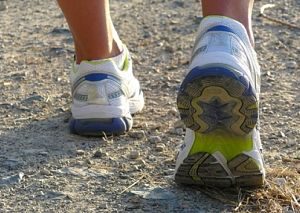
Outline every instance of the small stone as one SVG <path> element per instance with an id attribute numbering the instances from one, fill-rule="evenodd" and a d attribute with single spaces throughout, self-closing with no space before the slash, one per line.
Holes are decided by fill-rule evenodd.
<path id="1" fill-rule="evenodd" d="M 158 152 L 163 152 L 165 148 L 165 144 L 161 143 L 159 143 L 158 145 L 157 143 L 155 150 Z"/>
<path id="2" fill-rule="evenodd" d="M 282 187 L 286 184 L 286 180 L 283 178 L 277 178 L 276 177 L 275 182 L 278 186 Z"/>
<path id="3" fill-rule="evenodd" d="M 102 151 L 103 150 L 98 150 L 94 153 L 93 157 L 96 158 L 102 158 L 104 154 Z"/>
<path id="4" fill-rule="evenodd" d="M 148 31 L 144 31 L 144 36 L 142 37 L 147 38 L 148 38 L 152 37 L 152 33 Z"/>
<path id="5" fill-rule="evenodd" d="M 32 96 L 22 101 L 22 102 L 27 104 L 31 104 L 36 101 L 39 102 L 44 100 L 45 99 L 41 96 L 39 95 L 36 95 Z"/>
<path id="6" fill-rule="evenodd" d="M 94 165 L 94 162 L 92 160 L 88 159 L 86 159 L 86 163 L 89 165 Z"/>
<path id="7" fill-rule="evenodd" d="M 146 165 L 147 167 L 147 163 L 142 159 L 138 159 L 136 162 L 141 166 L 142 166 L 144 169 Z"/>
<path id="8" fill-rule="evenodd" d="M 6 87 L 13 85 L 12 84 L 12 82 L 8 82 L 7 80 L 7 82 L 3 82 L 3 86 Z"/>
<path id="9" fill-rule="evenodd" d="M 184 5 L 184 1 L 180 1 L 176 0 L 178 1 L 174 1 L 174 5 L 177 7 L 182 7 L 183 9 Z"/>
<path id="10" fill-rule="evenodd" d="M 280 131 L 280 136 L 284 138 L 285 137 L 287 136 L 283 133 L 285 132 Z"/>
<path id="11" fill-rule="evenodd" d="M 54 28 L 51 33 L 54 34 L 65 34 L 69 35 L 70 33 L 69 29 L 65 28 Z"/>
<path id="12" fill-rule="evenodd" d="M 175 108 L 173 108 L 169 110 L 168 113 L 169 114 L 175 116 L 178 114 L 177 109 Z"/>
<path id="13" fill-rule="evenodd" d="M 47 199 L 56 200 L 60 200 L 65 199 L 67 195 L 63 192 L 55 191 L 48 191 L 47 193 L 46 191 L 45 197 L 46 195 Z"/>
<path id="14" fill-rule="evenodd" d="M 166 51 L 170 53 L 174 53 L 175 52 L 175 48 L 172 46 L 167 46 L 165 47 L 165 51 Z"/>
<path id="15" fill-rule="evenodd" d="M 76 153 L 78 156 L 83 156 L 85 153 L 85 151 L 83 150 L 77 150 Z"/>
<path id="16" fill-rule="evenodd" d="M 142 139 L 145 138 L 145 132 L 142 130 L 138 131 L 134 131 L 129 133 L 130 137 L 138 139 Z"/>
<path id="17" fill-rule="evenodd" d="M 142 188 L 135 191 L 131 191 L 132 194 L 142 197 L 143 199 L 150 200 L 174 200 L 176 199 L 176 195 L 172 192 L 168 190 L 161 188 L 152 188 L 144 189 L 146 188 Z"/>
<path id="18" fill-rule="evenodd" d="M 68 93 L 63 93 L 61 96 L 61 98 L 69 98 L 70 96 L 70 94 Z"/>
<path id="19" fill-rule="evenodd" d="M 40 172 L 41 175 L 50 176 L 51 174 L 51 172 L 50 171 L 46 169 L 42 169 Z"/>
<path id="20" fill-rule="evenodd" d="M 149 155 L 148 158 L 150 161 L 156 161 L 156 157 L 153 155 Z"/>
<path id="21" fill-rule="evenodd" d="M 174 123 L 174 127 L 177 129 L 178 128 L 184 128 L 185 126 L 185 125 L 182 120 L 178 120 Z"/>
<path id="22" fill-rule="evenodd" d="M 0 181 L 0 186 L 8 186 L 17 184 L 21 183 L 22 180 L 24 176 L 24 174 L 25 173 L 21 172 L 16 175 L 5 177 L 1 178 Z"/>
<path id="23" fill-rule="evenodd" d="M 296 145 L 297 145 L 297 141 L 290 139 L 288 139 L 287 144 L 288 147 L 292 147 Z"/>
<path id="24" fill-rule="evenodd" d="M 140 153 L 138 151 L 134 150 L 133 151 L 132 150 L 128 156 L 128 158 L 133 160 L 137 159 L 140 155 Z"/>
<path id="25" fill-rule="evenodd" d="M 297 62 L 295 61 L 290 61 L 286 63 L 286 67 L 292 69 L 296 69 L 297 67 Z"/>
<path id="26" fill-rule="evenodd" d="M 5 205 L 5 203 L 4 202 L 0 202 L 0 208 L 3 209 L 4 209 Z"/>
<path id="27" fill-rule="evenodd" d="M 131 212 L 136 209 L 141 209 L 141 204 L 139 203 L 128 203 L 125 208 L 125 211 L 127 211 Z"/>
<path id="28" fill-rule="evenodd" d="M 99 208 L 100 209 L 107 209 L 108 207 L 107 203 L 100 203 Z"/>
<path id="29" fill-rule="evenodd" d="M 148 141 L 152 144 L 156 144 L 161 142 L 162 141 L 161 137 L 157 136 L 150 136 L 148 139 Z"/>
<path id="30" fill-rule="evenodd" d="M 184 131 L 183 128 L 178 128 L 176 129 L 175 130 L 176 134 L 179 135 L 184 135 Z"/>
<path id="31" fill-rule="evenodd" d="M 49 153 L 45 151 L 42 151 L 38 153 L 39 155 L 44 156 L 48 156 L 49 154 Z"/>

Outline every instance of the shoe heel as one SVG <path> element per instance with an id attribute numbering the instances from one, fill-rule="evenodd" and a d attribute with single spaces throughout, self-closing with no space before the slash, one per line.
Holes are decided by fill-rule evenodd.
<path id="1" fill-rule="evenodd" d="M 187 75 L 181 86 L 177 99 L 177 104 L 181 118 L 187 127 L 199 133 L 208 133 L 220 129 L 239 135 L 246 135 L 250 133 L 256 125 L 258 118 L 258 102 L 255 91 L 246 76 L 231 68 L 217 67 L 210 67 L 206 68 L 196 67 Z"/>
<path id="2" fill-rule="evenodd" d="M 133 122 L 132 117 L 123 117 L 123 118 L 101 119 L 71 119 L 69 124 L 70 132 L 74 134 L 82 135 L 87 136 L 93 136 L 114 135 L 119 135 L 124 133 L 130 130 L 132 127 Z"/>

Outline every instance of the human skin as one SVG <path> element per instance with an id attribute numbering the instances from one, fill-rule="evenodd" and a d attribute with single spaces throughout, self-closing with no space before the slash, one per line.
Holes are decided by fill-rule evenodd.
<path id="1" fill-rule="evenodd" d="M 119 55 L 121 50 L 119 49 L 117 44 L 113 37 L 113 26 L 110 13 L 109 6 L 109 0 L 58 0 L 58 3 L 62 10 L 68 23 L 68 24 L 73 36 L 76 54 L 76 60 L 78 64 L 83 60 L 95 60 L 99 59 L 108 58 Z"/>
<path id="2" fill-rule="evenodd" d="M 254 40 L 252 28 L 252 12 L 254 1 L 255 0 L 202 0 L 202 6 L 203 16 L 217 15 L 226 16 L 236 20 L 243 24 L 247 30 L 250 40 L 254 45 Z"/>
<path id="3" fill-rule="evenodd" d="M 114 28 L 110 13 L 109 4 L 109 0 L 58 0 L 58 3 L 62 10 L 65 16 L 74 39 L 75 50 L 76 54 L 76 62 L 79 63 L 84 60 L 95 60 L 114 57 L 120 54 L 122 50 L 121 49 L 119 39 L 116 33 L 114 33 Z M 218 15 L 230 17 L 242 23 L 247 30 L 250 39 L 253 45 L 254 43 L 251 18 L 254 0 L 202 0 L 202 6 L 203 16 Z"/>

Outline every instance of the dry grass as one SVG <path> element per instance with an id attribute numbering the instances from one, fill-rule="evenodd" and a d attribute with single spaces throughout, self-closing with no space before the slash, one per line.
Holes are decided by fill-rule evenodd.
<path id="1" fill-rule="evenodd" d="M 224 203 L 233 207 L 233 211 L 236 212 L 291 212 L 300 213 L 300 176 L 299 172 L 294 168 L 288 168 L 275 168 L 267 170 L 267 179 L 264 187 L 257 189 L 241 189 L 241 188 L 222 191 L 215 189 L 209 189 L 201 190 L 206 194 L 215 199 L 219 200 Z"/>

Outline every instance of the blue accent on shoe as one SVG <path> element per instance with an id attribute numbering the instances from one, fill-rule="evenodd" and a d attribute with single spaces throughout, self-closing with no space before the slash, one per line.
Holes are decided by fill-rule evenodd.
<path id="1" fill-rule="evenodd" d="M 71 133 L 80 135 L 84 135 L 99 136 L 104 135 L 104 132 L 107 135 L 117 135 L 125 133 L 125 132 L 130 130 L 132 126 L 132 118 L 128 118 L 124 117 L 122 118 L 112 118 L 112 120 L 110 123 L 95 119 L 71 119 L 69 125 Z"/>
<path id="2" fill-rule="evenodd" d="M 84 80 L 93 81 L 100 81 L 106 79 L 107 79 L 108 75 L 107 74 L 97 73 L 92 73 L 94 74 L 90 74 L 84 77 L 86 79 Z"/>
<path id="3" fill-rule="evenodd" d="M 243 84 L 246 88 L 248 88 L 244 93 L 244 95 L 249 96 L 255 94 L 255 92 L 249 81 L 246 76 L 238 76 L 231 71 L 230 69 L 223 67 L 209 67 L 205 68 L 199 67 L 195 67 L 190 71 L 183 81 L 180 87 L 180 91 L 183 91 L 187 84 L 193 81 L 194 79 L 199 78 L 203 78 L 209 76 L 220 76 L 220 77 L 224 76 L 232 78 L 238 81 Z"/>
<path id="4" fill-rule="evenodd" d="M 91 73 L 93 74 L 89 74 L 81 78 L 74 83 L 72 87 L 72 91 L 74 91 L 75 88 L 84 81 L 85 81 L 85 80 L 94 82 L 103 80 L 108 79 L 112 80 L 119 84 L 120 82 L 120 80 L 116 77 L 108 74 L 100 73 Z"/>
<path id="5" fill-rule="evenodd" d="M 117 78 L 111 75 L 100 73 L 91 73 L 93 74 L 89 74 L 84 77 L 85 80 L 92 81 L 99 81 L 107 79 L 115 80 L 116 81 L 120 81 Z"/>
<path id="6" fill-rule="evenodd" d="M 207 32 L 220 31 L 234 33 L 235 35 L 235 32 L 230 28 L 226 26 L 222 25 L 218 25 L 216 26 L 215 26 L 211 28 L 208 30 L 207 31 Z"/>

